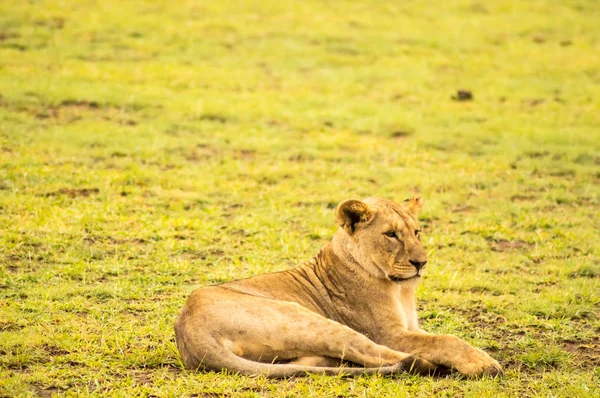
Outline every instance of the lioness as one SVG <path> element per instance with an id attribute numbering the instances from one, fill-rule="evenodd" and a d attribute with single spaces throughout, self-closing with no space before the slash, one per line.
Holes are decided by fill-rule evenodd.
<path id="1" fill-rule="evenodd" d="M 265 274 L 238 281 L 200 288 L 193 292 L 175 322 L 176 342 L 185 367 L 191 369 L 229 370 L 248 375 L 263 374 L 270 377 L 282 377 L 304 375 L 308 373 L 339 374 L 391 373 L 406 370 L 432 374 L 438 366 L 452 368 L 467 376 L 496 375 L 502 372 L 501 366 L 486 353 L 451 335 L 433 335 L 419 329 L 414 294 L 427 262 L 427 256 L 421 243 L 417 215 L 423 204 L 421 197 L 417 196 L 398 204 L 382 198 L 343 201 L 337 208 L 336 215 L 341 227 L 313 260 L 292 270 Z"/>

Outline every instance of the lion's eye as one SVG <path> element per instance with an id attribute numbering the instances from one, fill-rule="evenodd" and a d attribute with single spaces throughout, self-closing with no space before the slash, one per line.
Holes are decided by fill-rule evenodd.
<path id="1" fill-rule="evenodd" d="M 391 230 L 386 232 L 383 234 L 389 237 L 397 237 L 396 233 L 394 232 L 396 231 Z"/>

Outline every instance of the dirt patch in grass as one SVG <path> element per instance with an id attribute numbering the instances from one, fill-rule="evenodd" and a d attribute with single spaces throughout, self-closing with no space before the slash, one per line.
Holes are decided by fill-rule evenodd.
<path id="1" fill-rule="evenodd" d="M 107 239 L 110 243 L 117 244 L 126 244 L 141 245 L 146 244 L 149 242 L 148 241 L 142 238 L 132 238 L 120 239 L 109 236 Z"/>
<path id="2" fill-rule="evenodd" d="M 338 202 L 328 201 L 322 201 L 312 202 L 304 201 L 300 201 L 295 203 L 296 208 L 297 207 L 321 207 L 329 209 L 334 209 L 338 206 Z"/>
<path id="3" fill-rule="evenodd" d="M 300 153 L 292 155 L 288 158 L 289 161 L 296 162 L 310 162 L 315 160 L 315 156 L 311 154 L 303 153 Z"/>
<path id="4" fill-rule="evenodd" d="M 414 132 L 403 130 L 396 130 L 398 131 L 394 131 L 390 134 L 390 138 L 399 139 L 406 138 L 412 135 L 413 133 Z"/>
<path id="5" fill-rule="evenodd" d="M 512 323 L 503 315 L 489 310 L 481 304 L 474 303 L 471 307 L 454 308 L 445 306 L 445 310 L 463 317 L 473 326 L 468 329 L 478 329 L 494 343 L 489 347 L 483 347 L 487 351 L 501 352 L 504 357 L 502 364 L 506 369 L 520 369 L 529 373 L 537 373 L 549 367 L 560 367 L 569 355 L 572 359 L 572 364 L 578 368 L 590 370 L 600 366 L 600 337 L 595 336 L 585 339 L 564 340 L 558 343 L 556 339 L 544 328 L 536 328 L 535 325 L 521 326 Z M 512 351 L 511 346 L 515 340 L 527 335 L 542 347 L 549 347 L 549 352 L 540 352 L 540 358 L 536 357 L 539 348 L 532 348 L 530 352 L 531 358 L 527 357 L 526 352 L 517 353 Z M 582 330 L 586 328 L 585 324 L 578 323 L 576 327 Z M 532 363 L 527 362 L 528 358 Z M 525 354 L 526 358 L 521 357 Z"/>
<path id="6" fill-rule="evenodd" d="M 547 289 L 555 286 L 558 285 L 558 282 L 550 281 L 547 281 L 543 282 L 537 282 L 535 283 L 536 287 L 531 291 L 534 293 L 539 293 Z"/>
<path id="7" fill-rule="evenodd" d="M 452 100 L 457 101 L 463 102 L 466 101 L 472 101 L 474 98 L 472 91 L 462 89 L 461 90 L 457 90 L 456 95 L 452 96 Z"/>
<path id="8" fill-rule="evenodd" d="M 534 98 L 532 99 L 527 99 L 522 101 L 523 104 L 526 105 L 533 107 L 543 104 L 546 100 L 542 98 Z"/>
<path id="9" fill-rule="evenodd" d="M 239 150 L 234 152 L 233 156 L 235 159 L 250 160 L 254 159 L 256 156 L 257 151 L 252 149 L 242 149 L 244 150 Z"/>
<path id="10" fill-rule="evenodd" d="M 563 341 L 562 346 L 563 350 L 571 354 L 575 357 L 575 363 L 582 368 L 592 368 L 600 366 L 600 337 L 593 337 L 586 340 L 579 340 L 575 341 L 571 340 Z"/>
<path id="11" fill-rule="evenodd" d="M 476 304 L 469 308 L 448 308 L 449 311 L 460 314 L 466 318 L 476 328 L 493 337 L 494 341 L 499 344 L 499 348 L 485 348 L 492 351 L 502 351 L 502 347 L 508 347 L 513 340 L 518 336 L 528 335 L 543 346 L 554 347 L 558 346 L 555 350 L 560 350 L 572 356 L 574 366 L 585 369 L 591 369 L 600 366 L 600 337 L 594 336 L 587 338 L 564 340 L 558 343 L 556 339 L 550 335 L 545 328 L 537 328 L 533 325 L 521 327 L 517 326 L 514 330 L 508 331 L 507 328 L 513 329 L 515 325 L 510 324 L 507 318 L 502 315 L 489 310 L 482 305 Z M 504 363 L 507 368 L 521 368 L 523 365 L 522 361 L 513 358 Z M 583 331 L 587 329 L 589 324 L 579 322 L 573 326 Z"/>
<path id="12" fill-rule="evenodd" d="M 35 385 L 34 387 L 37 395 L 44 398 L 48 397 L 48 398 L 59 394 L 65 391 L 62 389 L 54 386 L 42 387 Z"/>
<path id="13" fill-rule="evenodd" d="M 60 356 L 69 354 L 69 351 L 63 349 L 59 347 L 47 344 L 45 344 L 42 347 L 49 355 L 54 356 Z"/>
<path id="14" fill-rule="evenodd" d="M 122 125 L 137 125 L 137 121 L 130 118 L 130 113 L 141 106 L 118 106 L 110 104 L 104 104 L 94 101 L 67 99 L 57 104 L 37 106 L 12 104 L 19 110 L 33 115 L 37 120 L 49 120 L 61 124 L 68 124 L 76 122 L 83 119 L 93 117 L 115 122 Z"/>
<path id="15" fill-rule="evenodd" d="M 13 265 L 6 265 L 6 269 L 10 272 L 17 272 L 19 268 Z M 11 256 L 6 256 L 12 261 L 18 261 L 20 258 L 18 256 L 10 255 Z"/>
<path id="16" fill-rule="evenodd" d="M 173 234 L 173 239 L 180 240 L 193 240 L 195 237 L 191 235 L 175 234 L 174 236 Z"/>
<path id="17" fill-rule="evenodd" d="M 1 321 L 0 324 L 0 332 L 11 332 L 21 330 L 26 327 L 24 326 L 26 325 L 22 325 L 11 322 Z"/>
<path id="18" fill-rule="evenodd" d="M 153 384 L 153 379 L 152 374 L 153 376 L 154 372 L 146 371 L 138 371 L 134 373 L 133 377 L 136 383 L 141 385 L 152 386 Z"/>
<path id="19" fill-rule="evenodd" d="M 527 248 L 532 245 L 524 241 L 520 240 L 505 240 L 499 239 L 501 240 L 487 240 L 492 250 L 498 252 L 508 252 Z"/>
<path id="20" fill-rule="evenodd" d="M 535 196 L 531 195 L 514 195 L 511 197 L 511 201 L 515 202 L 518 201 L 532 201 L 537 199 Z"/>
<path id="21" fill-rule="evenodd" d="M 75 188 L 62 188 L 58 190 L 41 195 L 49 198 L 50 197 L 67 196 L 72 198 L 83 197 L 88 197 L 94 194 L 98 194 L 100 192 L 98 188 L 83 188 L 79 189 Z"/>
<path id="22" fill-rule="evenodd" d="M 576 171 L 575 170 L 565 169 L 558 169 L 560 170 L 555 170 L 550 172 L 549 175 L 553 177 L 567 177 L 571 178 L 575 176 L 576 175 Z"/>
<path id="23" fill-rule="evenodd" d="M 481 304 L 475 304 L 469 308 L 459 308 L 447 307 L 448 311 L 460 314 L 466 318 L 470 322 L 480 329 L 486 329 L 501 324 L 505 324 L 508 320 L 503 316 L 488 310 L 486 307 Z"/>
<path id="24" fill-rule="evenodd" d="M 475 207 L 468 205 L 461 205 L 453 208 L 452 211 L 454 213 L 462 213 L 469 212 L 475 209 L 473 208 Z"/>
<path id="25" fill-rule="evenodd" d="M 227 122 L 233 121 L 228 117 L 223 115 L 217 114 L 208 113 L 201 115 L 198 120 L 205 121 L 214 122 L 222 124 L 229 123 Z"/>
<path id="26" fill-rule="evenodd" d="M 100 104 L 99 103 L 95 101 L 77 100 L 65 100 L 61 102 L 59 106 L 64 108 L 65 107 L 91 108 L 94 109 L 100 108 Z"/>
<path id="27" fill-rule="evenodd" d="M 143 245 L 149 243 L 147 239 L 141 238 L 117 238 L 110 236 L 103 236 L 89 235 L 85 237 L 84 236 L 83 241 L 90 244 L 99 243 L 104 243 L 124 245 L 124 244 L 131 245 Z"/>
<path id="28" fill-rule="evenodd" d="M 579 267 L 578 269 L 572 272 L 568 276 L 571 278 L 580 278 L 578 277 L 587 278 L 600 278 L 600 265 L 596 264 L 595 266 L 587 265 Z"/>
<path id="29" fill-rule="evenodd" d="M 193 162 L 202 162 L 217 156 L 220 153 L 215 149 L 210 147 L 204 144 L 197 146 L 194 150 L 184 155 L 186 160 Z"/>
<path id="30" fill-rule="evenodd" d="M 3 41 L 11 39 L 17 38 L 20 36 L 16 33 L 12 32 L 0 32 L 0 41 Z"/>
<path id="31" fill-rule="evenodd" d="M 498 290 L 485 286 L 475 286 L 467 289 L 465 290 L 471 293 L 482 294 L 488 294 L 494 296 L 498 296 L 502 294 L 502 292 Z M 462 291 L 462 289 L 458 289 L 457 291 Z"/>
<path id="32" fill-rule="evenodd" d="M 172 254 L 171 257 L 183 260 L 205 260 L 210 257 L 221 257 L 225 256 L 225 252 L 223 250 L 214 248 L 216 249 L 210 249 L 201 251 L 187 250 L 177 253 Z"/>
<path id="33" fill-rule="evenodd" d="M 542 158 L 547 157 L 551 155 L 551 152 L 547 151 L 528 151 L 523 154 L 527 157 L 535 159 L 536 158 Z"/>

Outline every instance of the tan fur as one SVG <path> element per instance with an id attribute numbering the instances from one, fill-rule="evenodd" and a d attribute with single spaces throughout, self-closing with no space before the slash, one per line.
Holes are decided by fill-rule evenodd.
<path id="1" fill-rule="evenodd" d="M 247 279 L 197 289 L 187 301 L 175 323 L 177 345 L 185 367 L 191 369 L 229 370 L 251 375 L 262 374 L 272 377 L 286 377 L 310 373 L 339 374 L 391 373 L 405 371 L 432 373 L 437 366 L 453 368 L 466 376 L 496 375 L 502 372 L 501 366 L 487 354 L 452 335 L 433 335 L 419 329 L 414 297 L 414 293 L 428 258 L 419 239 L 417 213 L 424 203 L 419 196 L 398 204 L 381 198 L 369 198 L 363 201 L 349 200 L 341 203 L 335 212 L 341 227 L 313 260 L 292 270 L 261 275 Z"/>

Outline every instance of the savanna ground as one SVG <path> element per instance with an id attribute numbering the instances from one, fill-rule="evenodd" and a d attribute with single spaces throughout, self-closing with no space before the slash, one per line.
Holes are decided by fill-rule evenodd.
<path id="1" fill-rule="evenodd" d="M 600 395 L 600 284 L 598 196 L 600 188 L 600 5 L 595 1 L 334 1 L 330 2 L 56 1 L 0 1 L 0 396 L 66 395 L 171 396 L 561 396 L 578 397 Z M 190 292 L 200 286 L 287 268 L 311 258 L 336 229 L 332 210 L 340 200 L 376 195 L 401 200 L 417 191 L 426 198 L 422 227 L 431 262 L 418 294 L 422 321 L 428 331 L 456 334 L 492 353 L 507 369 L 505 377 L 464 380 L 459 377 L 312 377 L 279 381 L 234 375 L 183 371 L 174 343 L 173 320 Z M 469 90 L 474 98 L 458 98 L 457 90 Z"/>

